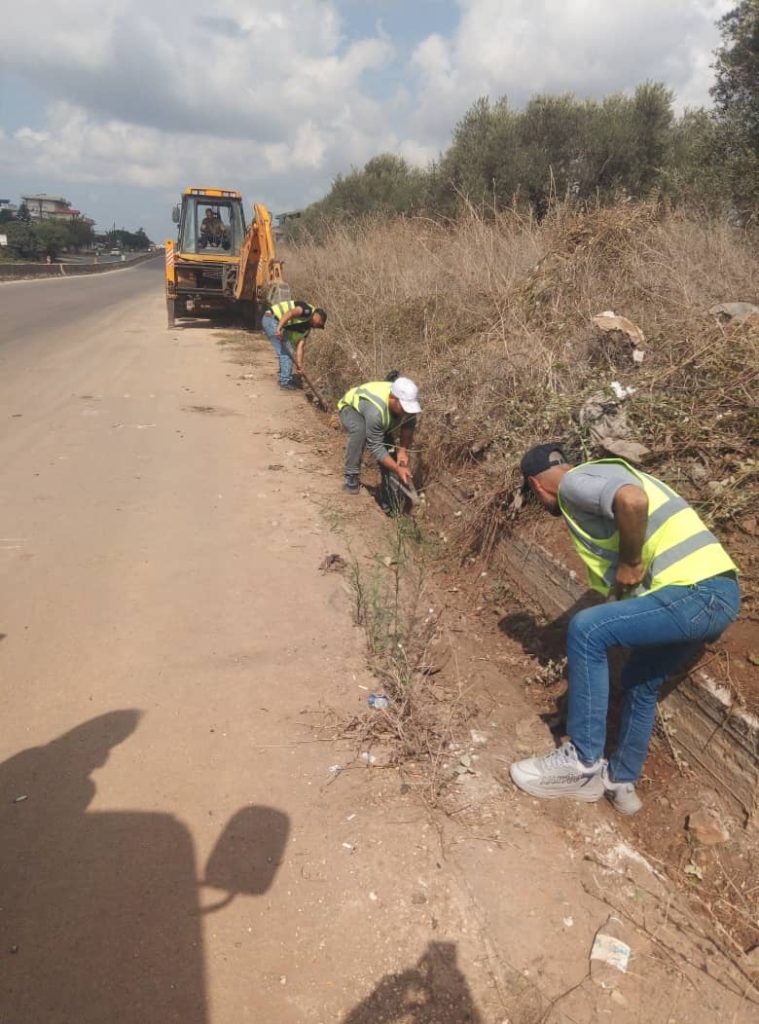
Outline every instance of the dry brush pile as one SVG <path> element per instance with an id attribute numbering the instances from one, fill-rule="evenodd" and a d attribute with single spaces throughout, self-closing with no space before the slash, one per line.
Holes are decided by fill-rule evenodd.
<path id="1" fill-rule="evenodd" d="M 399 369 L 420 382 L 425 409 L 417 459 L 425 483 L 447 470 L 468 476 L 474 498 L 465 521 L 470 544 L 489 547 L 509 524 L 508 504 L 518 479 L 518 461 L 525 448 L 543 439 L 561 439 L 576 455 L 602 455 L 575 416 L 587 397 L 615 380 L 638 389 L 626 405 L 635 439 L 651 449 L 644 465 L 690 498 L 713 525 L 755 536 L 759 479 L 757 391 L 759 329 L 749 324 L 732 329 L 707 312 L 714 303 L 759 300 L 759 259 L 752 239 L 726 224 L 696 220 L 651 202 L 581 210 L 570 204 L 558 204 L 541 224 L 510 211 L 485 218 L 474 213 L 447 224 L 424 219 L 367 222 L 329 231 L 319 242 L 297 245 L 286 252 L 288 276 L 297 290 L 330 310 L 329 330 L 310 343 L 309 364 L 327 391 L 336 397 L 348 386 Z M 631 319 L 647 336 L 644 362 L 636 366 L 627 349 L 602 340 L 591 318 L 607 309 Z M 757 563 L 744 567 L 749 577 L 759 574 Z"/>

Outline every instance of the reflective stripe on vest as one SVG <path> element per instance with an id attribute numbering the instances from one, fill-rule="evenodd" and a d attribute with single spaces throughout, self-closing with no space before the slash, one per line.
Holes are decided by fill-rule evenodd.
<path id="1" fill-rule="evenodd" d="M 713 533 L 708 530 L 693 508 L 664 483 L 636 469 L 620 459 L 600 459 L 583 465 L 620 465 L 641 482 L 649 503 L 647 526 L 641 558 L 647 570 L 643 582 L 634 594 L 651 592 L 668 585 L 690 585 L 727 571 L 736 570 L 736 566 Z M 614 586 L 619 558 L 619 531 L 606 539 L 593 538 L 573 519 L 559 494 L 559 506 L 569 529 L 574 545 L 588 570 L 590 586 L 606 596 Z"/>
<path id="2" fill-rule="evenodd" d="M 310 323 L 310 316 L 304 316 L 291 318 L 285 325 L 283 329 L 290 336 L 290 340 L 298 341 L 309 333 L 311 328 Z M 277 321 L 280 321 L 286 312 L 295 308 L 296 304 L 293 300 L 286 300 L 271 306 L 272 312 Z"/>
<path id="3" fill-rule="evenodd" d="M 363 399 L 368 401 L 377 408 L 380 413 L 383 430 L 388 430 L 392 422 L 392 417 L 389 406 L 389 399 L 392 387 L 392 382 L 380 381 L 378 382 L 370 382 L 350 389 L 339 401 L 337 405 L 338 411 L 349 405 L 360 413 L 360 401 Z"/>

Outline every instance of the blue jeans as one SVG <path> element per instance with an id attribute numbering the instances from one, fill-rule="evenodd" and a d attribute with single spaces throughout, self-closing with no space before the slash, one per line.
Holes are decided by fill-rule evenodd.
<path id="1" fill-rule="evenodd" d="M 604 756 L 609 690 L 608 650 L 612 647 L 626 648 L 632 652 L 622 672 L 621 680 L 623 699 L 618 744 L 609 762 L 609 776 L 616 782 L 635 782 L 641 774 L 654 724 L 658 693 L 666 679 L 684 668 L 705 642 L 714 641 L 737 617 L 740 607 L 740 590 L 733 577 L 716 576 L 690 586 L 668 586 L 646 595 L 593 607 L 579 612 L 570 622 L 567 640 L 569 690 L 567 732 L 582 762 L 588 765 Z"/>
<path id="2" fill-rule="evenodd" d="M 264 314 L 262 321 L 262 327 L 267 337 L 278 356 L 279 362 L 279 386 L 288 386 L 292 384 L 292 374 L 294 354 L 291 344 L 287 339 L 281 341 L 276 335 L 278 324 L 276 318 L 269 314 Z"/>

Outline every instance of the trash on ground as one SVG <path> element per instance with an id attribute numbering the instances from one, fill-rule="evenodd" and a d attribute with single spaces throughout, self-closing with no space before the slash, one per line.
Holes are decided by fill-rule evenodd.
<path id="1" fill-rule="evenodd" d="M 333 764 L 327 769 L 331 773 L 338 773 L 342 770 L 344 766 L 340 764 Z"/>
<path id="2" fill-rule="evenodd" d="M 720 322 L 741 325 L 747 321 L 759 326 L 759 306 L 746 302 L 730 302 L 713 305 L 708 312 L 717 318 Z"/>
<path id="3" fill-rule="evenodd" d="M 610 386 L 611 394 L 606 390 L 600 390 L 590 394 L 574 417 L 581 427 L 588 427 L 592 442 L 612 454 L 634 463 L 641 462 L 650 452 L 649 448 L 630 438 L 630 429 L 627 418 L 627 410 L 620 405 L 636 390 L 623 387 L 615 380 Z"/>
<path id="4" fill-rule="evenodd" d="M 626 940 L 626 928 L 622 920 L 611 914 L 595 935 L 590 955 L 590 971 L 593 981 L 604 989 L 614 989 L 620 980 L 619 975 L 627 972 L 631 949 Z"/>
<path id="5" fill-rule="evenodd" d="M 631 396 L 636 393 L 637 389 L 631 386 L 624 386 L 618 381 L 614 380 L 610 383 L 610 387 L 616 398 L 623 400 Z"/>
<path id="6" fill-rule="evenodd" d="M 319 566 L 320 571 L 324 573 L 329 572 L 340 572 L 347 568 L 347 563 L 341 555 L 333 553 L 325 557 Z"/>
<path id="7" fill-rule="evenodd" d="M 282 464 L 269 464 L 266 468 L 270 471 L 280 471 L 285 469 L 285 466 Z"/>
<path id="8" fill-rule="evenodd" d="M 374 765 L 377 760 L 376 756 L 368 752 L 365 751 L 360 754 L 360 760 L 368 765 Z"/>
<path id="9" fill-rule="evenodd" d="M 26 801 L 28 799 L 28 795 L 26 794 L 22 794 L 13 799 L 13 803 L 16 804 Z"/>
<path id="10" fill-rule="evenodd" d="M 626 317 L 617 315 L 612 311 L 606 311 L 593 317 L 592 322 L 603 334 L 622 339 L 630 346 L 632 359 L 637 366 L 645 359 L 645 337 L 641 329 Z"/>
<path id="11" fill-rule="evenodd" d="M 383 694 L 369 693 L 367 700 L 368 705 L 376 709 L 383 710 L 388 708 L 390 704 L 390 698 Z"/>

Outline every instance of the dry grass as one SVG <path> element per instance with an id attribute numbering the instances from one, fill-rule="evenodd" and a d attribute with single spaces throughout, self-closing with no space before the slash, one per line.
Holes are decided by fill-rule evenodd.
<path id="1" fill-rule="evenodd" d="M 627 409 L 637 438 L 653 451 L 645 467 L 663 477 L 693 501 L 711 523 L 750 528 L 759 489 L 757 382 L 757 331 L 749 329 L 726 330 L 707 312 L 712 303 L 758 300 L 759 261 L 749 239 L 724 224 L 694 221 L 651 202 L 585 211 L 559 204 L 542 224 L 509 211 L 487 221 L 474 214 L 448 225 L 421 219 L 369 223 L 334 230 L 318 244 L 302 244 L 286 252 L 288 275 L 295 288 L 327 308 L 331 317 L 326 333 L 310 343 L 309 364 L 327 392 L 336 397 L 347 387 L 397 368 L 420 382 L 425 411 L 417 461 L 425 483 L 447 470 L 470 471 L 473 500 L 465 520 L 469 545 L 490 547 L 507 525 L 506 501 L 516 482 L 518 461 L 525 448 L 541 440 L 560 438 L 576 455 L 601 455 L 572 416 L 587 395 L 615 379 L 639 389 Z M 636 322 L 645 332 L 649 349 L 642 367 L 634 367 L 628 351 L 600 341 L 590 317 L 610 308 Z"/>
<path id="2" fill-rule="evenodd" d="M 365 629 L 369 665 L 378 682 L 377 689 L 388 698 L 388 707 L 358 714 L 342 725 L 341 733 L 351 738 L 359 751 L 384 750 L 386 765 L 421 766 L 427 802 L 434 807 L 450 773 L 442 770 L 452 744 L 476 709 L 459 688 L 439 684 L 435 679 L 446 663 L 444 633 L 440 610 L 429 607 L 425 543 L 413 521 L 399 516 L 387 527 L 386 554 L 378 554 L 370 567 L 353 558 L 350 567 L 350 580 L 354 596 L 354 621 Z"/>

